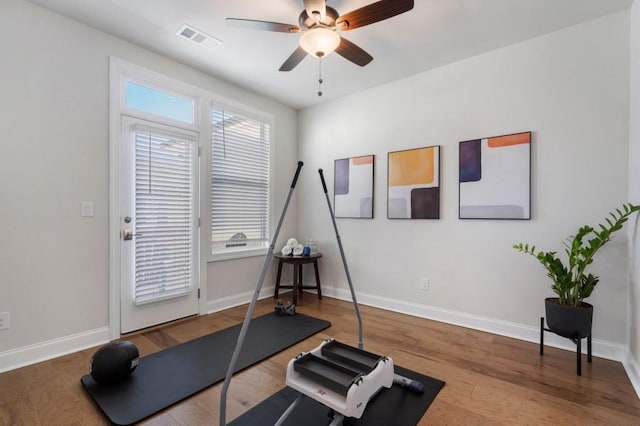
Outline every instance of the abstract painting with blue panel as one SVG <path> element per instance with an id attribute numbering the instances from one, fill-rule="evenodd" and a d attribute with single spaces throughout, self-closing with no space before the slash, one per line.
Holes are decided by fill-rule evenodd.
<path id="1" fill-rule="evenodd" d="M 374 159 L 373 155 L 372 155 L 335 160 L 334 187 L 334 201 L 335 217 L 342 218 L 373 218 L 373 191 Z"/>
<path id="2" fill-rule="evenodd" d="M 459 151 L 459 219 L 516 219 L 527 220 L 531 218 L 530 182 L 531 144 L 531 132 L 519 133 L 460 142 Z"/>

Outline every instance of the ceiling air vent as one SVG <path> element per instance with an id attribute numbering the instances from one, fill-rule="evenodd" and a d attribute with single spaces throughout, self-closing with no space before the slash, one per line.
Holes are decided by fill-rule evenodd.
<path id="1" fill-rule="evenodd" d="M 218 46 L 222 44 L 222 41 L 205 33 L 186 24 L 178 30 L 176 34 L 181 37 L 190 40 L 195 43 L 209 48 L 213 48 Z"/>

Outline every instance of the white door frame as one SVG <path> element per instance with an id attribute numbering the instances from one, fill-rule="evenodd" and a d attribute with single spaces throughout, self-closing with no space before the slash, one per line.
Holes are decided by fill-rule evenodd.
<path id="1" fill-rule="evenodd" d="M 200 106 L 208 104 L 203 99 L 207 97 L 203 90 L 113 57 L 110 57 L 109 133 L 109 296 L 109 340 L 120 339 L 121 322 L 120 318 L 121 284 L 121 266 L 120 234 L 121 230 L 120 211 L 120 183 L 121 169 L 120 160 L 122 152 L 121 139 L 122 132 L 121 119 L 124 109 L 125 82 L 129 79 L 147 81 L 151 84 L 155 82 L 157 86 L 175 88 L 176 93 L 185 93 L 198 100 L 196 111 L 196 125 L 191 128 L 184 127 L 199 133 L 202 146 L 199 169 L 200 197 L 200 219 L 206 218 L 206 195 L 210 185 L 204 165 L 208 164 L 207 146 L 211 143 L 203 135 L 210 135 L 210 122 L 207 118 L 207 109 Z M 198 305 L 198 315 L 207 314 L 207 261 L 208 239 L 201 236 L 208 235 L 206 231 L 209 221 L 201 219 L 200 236 L 200 244 L 199 279 L 200 297 Z M 149 117 L 139 113 L 140 118 L 149 119 Z"/>

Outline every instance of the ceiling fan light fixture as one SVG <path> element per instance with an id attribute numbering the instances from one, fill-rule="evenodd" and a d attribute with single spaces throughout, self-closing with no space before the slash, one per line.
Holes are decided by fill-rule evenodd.
<path id="1" fill-rule="evenodd" d="M 303 33 L 299 40 L 299 46 L 309 54 L 318 58 L 326 56 L 335 50 L 339 45 L 341 40 L 339 35 L 333 30 L 326 28 L 313 28 Z"/>

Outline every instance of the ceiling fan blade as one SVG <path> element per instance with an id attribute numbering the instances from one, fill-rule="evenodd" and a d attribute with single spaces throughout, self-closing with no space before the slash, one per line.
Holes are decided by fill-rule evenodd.
<path id="1" fill-rule="evenodd" d="M 410 10 L 414 7 L 414 0 L 381 0 L 340 16 L 336 22 L 337 26 L 343 31 L 351 30 L 390 18 Z"/>
<path id="2" fill-rule="evenodd" d="M 365 66 L 373 60 L 373 57 L 361 48 L 346 39 L 341 37 L 341 41 L 339 45 L 335 51 L 346 59 L 360 66 Z"/>
<path id="3" fill-rule="evenodd" d="M 304 0 L 304 6 L 308 16 L 311 17 L 313 16 L 314 12 L 319 13 L 321 18 L 324 18 L 326 14 L 326 0 Z"/>
<path id="4" fill-rule="evenodd" d="M 294 68 L 305 58 L 307 54 L 305 50 L 298 46 L 297 48 L 281 66 L 278 71 L 290 71 Z"/>
<path id="5" fill-rule="evenodd" d="M 295 33 L 300 32 L 300 28 L 296 25 L 287 24 L 264 21 L 246 19 L 226 18 L 226 23 L 232 26 L 255 30 L 268 31 L 291 33 Z"/>

